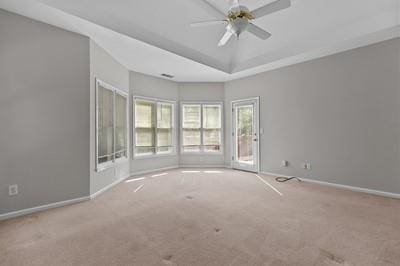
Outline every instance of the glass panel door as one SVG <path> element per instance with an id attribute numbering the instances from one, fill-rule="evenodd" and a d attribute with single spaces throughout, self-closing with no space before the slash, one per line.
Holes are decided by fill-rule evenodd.
<path id="1" fill-rule="evenodd" d="M 258 156 L 259 144 L 258 139 L 259 131 L 258 127 L 259 123 L 258 106 L 258 98 L 255 99 L 243 100 L 232 102 L 233 129 L 232 136 L 233 147 L 232 166 L 234 168 L 249 171 L 258 172 L 259 170 Z"/>
<path id="2" fill-rule="evenodd" d="M 253 133 L 254 117 L 254 105 L 245 105 L 243 106 L 238 106 L 236 109 L 236 156 L 238 161 L 242 163 L 250 164 L 254 164 L 254 160 L 253 155 L 254 154 L 253 147 L 253 137 L 254 131 Z"/>

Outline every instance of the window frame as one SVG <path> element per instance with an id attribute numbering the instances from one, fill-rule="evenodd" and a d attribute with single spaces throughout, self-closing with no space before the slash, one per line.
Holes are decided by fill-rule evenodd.
<path id="1" fill-rule="evenodd" d="M 128 93 L 113 86 L 97 78 L 95 80 L 95 171 L 100 172 L 105 170 L 116 166 L 122 163 L 129 161 L 130 152 L 129 151 L 129 117 L 128 113 L 129 103 L 129 95 Z M 103 86 L 102 87 L 113 92 L 113 159 L 104 163 L 99 163 L 98 161 L 99 151 L 98 147 L 99 143 L 99 136 L 98 132 L 99 128 L 99 117 L 98 110 L 99 106 L 98 99 L 98 94 L 99 86 Z M 115 142 L 116 112 L 116 104 L 115 95 L 118 94 L 126 99 L 126 105 L 125 109 L 126 119 L 126 156 L 116 159 L 115 158 Z"/>
<path id="2" fill-rule="evenodd" d="M 180 104 L 180 153 L 188 155 L 224 155 L 224 123 L 223 125 L 224 117 L 224 103 L 221 101 L 181 101 Z M 204 150 L 204 138 L 203 134 L 204 130 L 203 119 L 203 105 L 219 105 L 221 109 L 221 115 L 220 119 L 221 127 L 220 142 L 221 140 L 220 147 L 220 151 L 208 151 Z M 200 138 L 201 142 L 200 147 L 200 151 L 184 151 L 183 140 L 183 129 L 184 131 L 183 124 L 183 105 L 200 105 Z"/>
<path id="3" fill-rule="evenodd" d="M 176 101 L 166 99 L 134 95 L 132 98 L 132 151 L 133 157 L 132 155 L 132 160 L 137 159 L 144 159 L 162 157 L 176 156 L 177 152 L 176 129 Z M 139 100 L 155 103 L 155 152 L 150 154 L 151 153 L 145 154 L 138 154 L 136 151 L 136 101 Z M 172 152 L 165 152 L 157 153 L 157 141 L 158 119 L 157 115 L 158 109 L 158 103 L 164 103 L 171 104 L 172 106 L 171 131 L 172 129 L 172 146 L 171 144 Z"/>

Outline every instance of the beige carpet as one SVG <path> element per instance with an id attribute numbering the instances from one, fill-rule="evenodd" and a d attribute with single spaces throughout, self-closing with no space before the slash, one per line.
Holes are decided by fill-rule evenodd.
<path id="1" fill-rule="evenodd" d="M 287 183 L 276 183 L 272 177 L 261 175 L 265 183 L 253 174 L 225 169 L 200 171 L 177 169 L 142 180 L 122 183 L 92 201 L 0 222 L 0 265 L 221 265 L 374 265 L 400 265 L 400 200 L 385 198 L 294 181 Z"/>

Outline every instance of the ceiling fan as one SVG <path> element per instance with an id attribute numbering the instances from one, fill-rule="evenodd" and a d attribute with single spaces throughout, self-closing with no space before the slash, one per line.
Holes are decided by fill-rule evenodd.
<path id="1" fill-rule="evenodd" d="M 253 34 L 259 38 L 265 40 L 272 36 L 270 33 L 257 26 L 250 21 L 267 15 L 289 7 L 291 6 L 291 0 L 278 0 L 256 9 L 251 11 L 245 6 L 241 5 L 238 0 L 229 0 L 229 10 L 227 15 L 223 13 L 209 2 L 204 0 L 208 6 L 212 7 L 216 11 L 221 14 L 225 17 L 225 19 L 208 21 L 196 22 L 191 24 L 192 27 L 198 27 L 218 25 L 226 25 L 226 32 L 223 36 L 221 40 L 219 41 L 218 46 L 223 46 L 230 40 L 233 35 L 239 38 L 240 34 L 247 31 Z"/>

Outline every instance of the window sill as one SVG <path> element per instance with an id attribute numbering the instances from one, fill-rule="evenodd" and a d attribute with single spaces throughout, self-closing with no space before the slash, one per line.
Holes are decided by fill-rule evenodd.
<path id="1" fill-rule="evenodd" d="M 185 155 L 197 155 L 214 156 L 223 156 L 224 154 L 224 152 L 184 152 L 182 150 L 180 154 Z"/>
<path id="2" fill-rule="evenodd" d="M 128 157 L 124 157 L 126 158 L 121 158 L 117 159 L 113 162 L 102 163 L 102 164 L 96 166 L 95 172 L 102 172 L 109 169 L 114 168 L 124 163 L 129 162 L 129 161 Z"/>
<path id="3" fill-rule="evenodd" d="M 140 155 L 136 155 L 131 159 L 136 160 L 141 160 L 146 159 L 159 158 L 168 157 L 172 157 L 177 155 L 175 151 L 174 153 L 162 154 Z"/>

